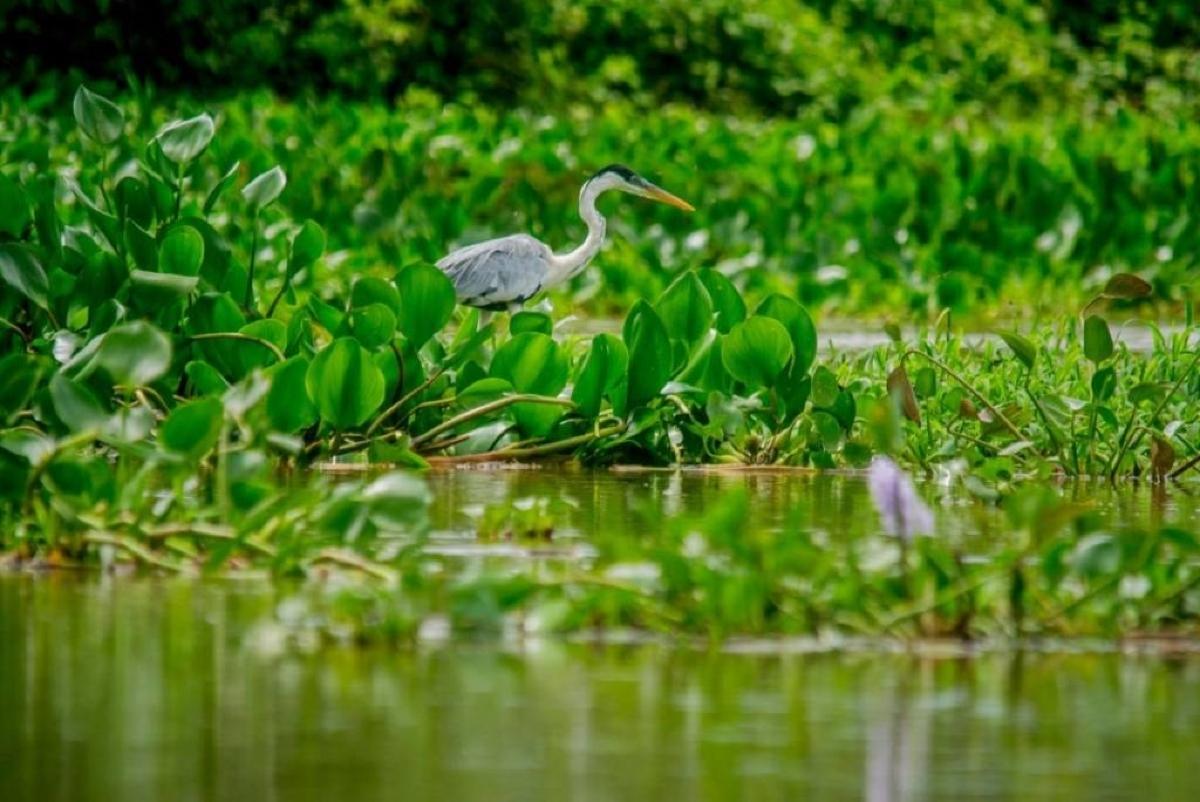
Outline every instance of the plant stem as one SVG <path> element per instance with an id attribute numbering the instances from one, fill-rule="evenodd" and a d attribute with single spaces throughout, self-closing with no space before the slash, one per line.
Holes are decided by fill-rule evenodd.
<path id="1" fill-rule="evenodd" d="M 562 440 L 529 447 L 508 447 L 488 452 L 452 457 L 432 458 L 441 463 L 487 462 L 495 460 L 518 459 L 541 456 L 572 450 L 600 438 L 618 434 L 625 430 L 625 423 L 616 426 Z"/>
<path id="2" fill-rule="evenodd" d="M 432 440 L 438 435 L 462 424 L 512 405 L 519 403 L 535 403 L 574 407 L 574 403 L 570 400 L 529 394 L 517 394 L 504 397 L 468 410 L 435 426 L 413 439 L 412 444 L 414 448 Z"/>
<path id="3" fill-rule="evenodd" d="M 285 355 L 276 345 L 266 340 L 239 332 L 212 332 L 192 335 L 188 338 L 192 340 L 209 340 L 228 339 L 255 343 L 271 351 L 281 363 L 285 359 Z"/>
<path id="4" fill-rule="evenodd" d="M 423 382 L 417 387 L 407 393 L 377 416 L 368 428 L 365 434 L 369 437 L 392 415 L 394 414 L 412 399 L 429 388 L 444 373 L 445 367 L 436 370 Z"/>

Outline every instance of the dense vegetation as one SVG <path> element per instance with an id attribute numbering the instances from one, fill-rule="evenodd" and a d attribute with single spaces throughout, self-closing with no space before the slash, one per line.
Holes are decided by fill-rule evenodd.
<path id="1" fill-rule="evenodd" d="M 1191 120 L 1197 33 L 1170 3 L 1137 22 L 1122 2 L 1085 13 L 1068 4 L 973 0 L 945 13 L 910 3 L 626 3 L 602 3 L 419 4 L 354 2 L 171 4 L 155 37 L 132 36 L 125 3 L 20 3 L 0 24 L 11 88 L 0 96 L 0 549 L 18 562 L 140 564 L 168 571 L 262 570 L 285 576 L 335 564 L 379 583 L 325 592 L 358 633 L 410 636 L 424 616 L 447 611 L 461 629 L 492 628 L 512 612 L 559 630 L 604 625 L 722 634 L 887 632 L 953 634 L 1192 632 L 1198 544 L 1186 531 L 1108 533 L 1051 491 L 1018 488 L 1028 478 L 1178 479 L 1200 464 L 1200 387 L 1190 293 L 1200 246 L 1192 221 L 1199 130 Z M 423 469 L 431 463 L 569 457 L 594 465 L 768 464 L 820 469 L 862 469 L 880 454 L 1009 510 L 1016 537 L 979 549 L 950 541 L 870 538 L 830 546 L 815 532 L 746 536 L 740 495 L 714 521 L 664 520 L 655 536 L 598 543 L 594 562 L 513 566 L 460 577 L 423 540 L 428 489 L 413 473 L 389 472 L 342 484 L 307 469 L 324 464 Z M 456 244 L 523 229 L 560 246 L 582 235 L 574 198 L 585 175 L 611 161 L 626 161 L 698 206 L 692 217 L 607 198 L 614 239 L 589 272 L 533 309 L 491 320 L 455 305 L 452 286 L 431 263 Z M 891 345 L 858 354 L 819 353 L 816 321 L 841 311 L 868 315 L 891 334 Z M 618 318 L 607 332 L 569 335 L 567 310 Z M 80 48 L 21 50 L 76 26 L 95 31 Z M 1133 317 L 1152 332 L 1147 351 L 1130 351 L 1112 330 Z M 63 95 L 71 69 L 118 89 L 115 102 L 86 88 Z M 553 530 L 553 516 L 537 510 L 509 536 Z M 969 336 L 964 325 L 995 324 L 995 336 Z"/>

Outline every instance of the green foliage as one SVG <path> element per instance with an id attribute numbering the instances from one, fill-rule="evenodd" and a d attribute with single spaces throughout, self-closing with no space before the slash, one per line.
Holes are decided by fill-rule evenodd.
<path id="1" fill-rule="evenodd" d="M 379 408 L 384 399 L 385 385 L 383 374 L 370 357 L 369 353 L 353 338 L 344 337 L 336 340 L 316 355 L 306 372 L 306 389 L 322 420 L 337 430 L 360 426 Z"/>

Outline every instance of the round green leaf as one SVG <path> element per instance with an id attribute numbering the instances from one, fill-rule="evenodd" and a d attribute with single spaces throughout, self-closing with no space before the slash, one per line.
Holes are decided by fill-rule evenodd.
<path id="1" fill-rule="evenodd" d="M 230 340 L 236 353 L 239 367 L 239 378 L 246 375 L 256 368 L 264 368 L 279 362 L 279 357 L 276 351 L 261 343 L 269 343 L 281 352 L 287 348 L 287 326 L 279 320 L 266 318 L 251 322 L 240 328 L 239 333 L 254 340 Z"/>
<path id="2" fill-rule="evenodd" d="M 123 111 L 109 100 L 89 90 L 81 85 L 74 96 L 73 111 L 76 122 L 80 129 L 87 137 L 100 144 L 107 145 L 116 141 L 122 133 L 124 121 Z"/>
<path id="3" fill-rule="evenodd" d="M 161 272 L 184 276 L 198 276 L 204 257 L 204 240 L 200 233 L 189 225 L 176 225 L 167 232 L 159 248 L 159 264 Z"/>
<path id="4" fill-rule="evenodd" d="M 59 419 L 73 431 L 81 431 L 91 429 L 101 429 L 108 420 L 109 415 L 95 395 L 85 384 L 69 379 L 61 373 L 55 373 L 49 384 L 50 396 Z"/>
<path id="5" fill-rule="evenodd" d="M 1109 327 L 1104 319 L 1096 315 L 1090 315 L 1084 321 L 1084 352 L 1086 357 L 1095 364 L 1105 361 L 1113 354 L 1114 347 Z"/>
<path id="6" fill-rule="evenodd" d="M 795 357 L 792 373 L 797 380 L 809 371 L 815 359 L 817 348 L 817 333 L 810 315 L 797 301 L 780 294 L 771 294 L 760 304 L 755 314 L 777 320 L 785 326 L 793 345 Z"/>
<path id="7" fill-rule="evenodd" d="M 268 393 L 266 406 L 267 414 L 272 426 L 275 430 L 287 433 L 293 433 L 309 427 L 316 421 L 317 411 L 306 390 L 306 376 L 310 364 L 308 359 L 297 355 L 275 366 L 269 372 L 271 387 Z"/>
<path id="8" fill-rule="evenodd" d="M 372 303 L 365 306 L 352 309 L 349 315 L 350 329 L 356 339 L 366 348 L 374 349 L 389 343 L 395 335 L 396 327 L 396 316 L 388 306 L 382 303 Z"/>
<path id="9" fill-rule="evenodd" d="M 114 327 L 104 335 L 94 358 L 94 364 L 108 373 L 115 383 L 129 387 L 146 386 L 163 376 L 170 367 L 172 351 L 170 341 L 165 334 L 147 322 L 138 321 Z"/>
<path id="10" fill-rule="evenodd" d="M 525 332 L 514 337 L 499 348 L 493 358 L 490 372 L 492 376 L 507 380 L 518 392 L 545 395 L 555 395 L 562 390 L 567 381 L 569 372 L 569 360 L 565 353 L 551 337 L 537 332 Z"/>
<path id="11" fill-rule="evenodd" d="M 191 161 L 201 154 L 212 140 L 214 133 L 214 124 L 212 118 L 206 113 L 189 119 L 171 122 L 159 131 L 156 140 L 167 159 L 176 164 L 184 164 Z"/>
<path id="12" fill-rule="evenodd" d="M 380 278 L 368 276 L 357 279 L 352 287 L 350 303 L 351 308 L 364 307 L 374 303 L 380 303 L 385 305 L 398 317 L 400 313 L 401 303 L 399 293 L 394 285 Z"/>
<path id="13" fill-rule="evenodd" d="M 829 369 L 822 365 L 813 372 L 812 378 L 811 395 L 814 406 L 824 408 L 830 408 L 836 403 L 840 389 L 835 375 Z"/>
<path id="14" fill-rule="evenodd" d="M 221 400 L 215 397 L 207 397 L 176 407 L 164 422 L 160 431 L 159 439 L 163 447 L 192 461 L 198 460 L 213 448 L 219 440 L 223 422 L 224 411 Z"/>
<path id="15" fill-rule="evenodd" d="M 252 210 L 256 212 L 268 206 L 279 197 L 286 185 L 287 180 L 284 172 L 278 165 L 252 179 L 242 190 L 242 194 Z"/>
<path id="16" fill-rule="evenodd" d="M 452 315 L 456 300 L 453 284 L 439 269 L 432 265 L 421 263 L 405 267 L 397 275 L 395 281 L 401 300 L 398 328 L 415 348 L 419 349 L 436 333 L 444 327 Z"/>
<path id="17" fill-rule="evenodd" d="M 723 342 L 722 355 L 725 367 L 733 377 L 753 389 L 770 386 L 787 366 L 795 353 L 787 330 L 782 323 L 772 318 L 754 315 L 733 327 Z"/>
<path id="18" fill-rule="evenodd" d="M 382 372 L 373 362 L 369 353 L 354 338 L 344 337 L 336 340 L 316 355 L 307 370 L 305 383 L 308 395 L 315 405 L 321 419 L 338 430 L 361 425 L 381 406 L 384 397 L 385 383 Z"/>

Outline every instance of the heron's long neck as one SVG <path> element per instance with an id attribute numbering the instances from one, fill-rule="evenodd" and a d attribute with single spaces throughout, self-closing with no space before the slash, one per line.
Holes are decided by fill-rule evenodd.
<path id="1" fill-rule="evenodd" d="M 555 256 L 555 263 L 547 285 L 557 284 L 571 279 L 583 270 L 603 245 L 606 231 L 605 219 L 596 208 L 596 199 L 606 188 L 598 188 L 590 182 L 583 187 L 580 195 L 579 208 L 581 216 L 587 225 L 588 233 L 583 243 L 568 253 Z"/>

